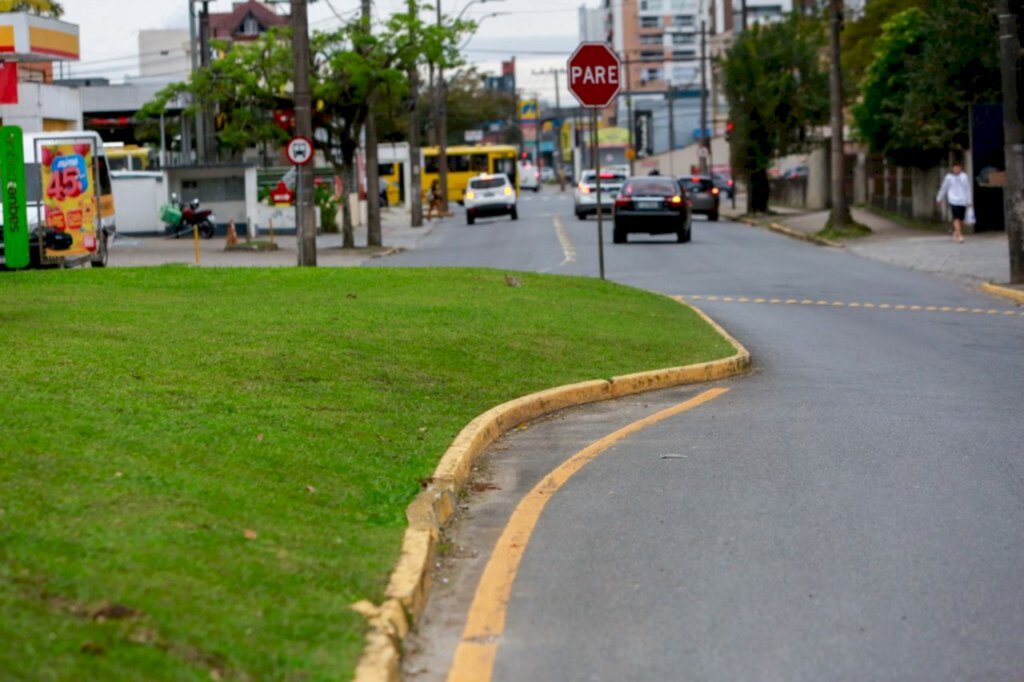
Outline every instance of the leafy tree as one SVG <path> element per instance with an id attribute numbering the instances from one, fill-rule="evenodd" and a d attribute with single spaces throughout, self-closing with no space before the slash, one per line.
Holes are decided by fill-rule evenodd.
<path id="1" fill-rule="evenodd" d="M 842 64 L 847 76 L 844 80 L 855 87 L 860 84 L 874 58 L 876 42 L 883 33 L 883 25 L 897 14 L 907 9 L 923 7 L 928 0 L 870 0 L 865 6 L 863 15 L 855 21 L 848 21 L 841 36 L 842 46 Z"/>
<path id="2" fill-rule="evenodd" d="M 820 18 L 792 13 L 780 22 L 765 26 L 757 25 L 741 35 L 723 60 L 724 87 L 734 125 L 732 137 L 732 166 L 737 175 L 748 178 L 750 189 L 750 209 L 755 212 L 767 211 L 769 190 L 767 171 L 774 158 L 806 149 L 810 143 L 812 128 L 827 122 L 829 114 L 829 82 L 827 69 L 821 58 L 826 41 L 825 28 Z"/>
<path id="3" fill-rule="evenodd" d="M 64 11 L 60 3 L 50 0 L 0 0 L 0 12 L 29 12 L 40 15 L 59 19 L 63 15 Z"/>
<path id="4" fill-rule="evenodd" d="M 885 26 L 886 39 L 879 42 L 873 63 L 861 87 L 863 103 L 854 110 L 858 130 L 872 151 L 882 153 L 894 163 L 929 168 L 952 152 L 968 147 L 968 116 L 970 104 L 998 101 L 1001 95 L 998 38 L 998 21 L 993 3 L 964 3 L 957 0 L 929 0 L 924 10 L 915 15 L 894 17 Z"/>

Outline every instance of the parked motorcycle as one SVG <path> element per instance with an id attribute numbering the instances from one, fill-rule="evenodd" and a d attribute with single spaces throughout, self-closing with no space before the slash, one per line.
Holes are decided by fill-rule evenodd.
<path id="1" fill-rule="evenodd" d="M 200 203 L 199 198 L 194 198 L 186 207 L 180 203 L 176 194 L 171 194 L 171 203 L 162 206 L 160 215 L 161 219 L 166 225 L 168 230 L 175 238 L 192 233 L 193 228 L 198 228 L 199 235 L 208 240 L 213 237 L 215 230 L 214 224 L 216 219 L 211 210 L 199 210 Z"/>

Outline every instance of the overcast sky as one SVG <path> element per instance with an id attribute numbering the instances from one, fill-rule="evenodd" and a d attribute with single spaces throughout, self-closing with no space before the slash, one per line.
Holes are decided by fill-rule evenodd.
<path id="1" fill-rule="evenodd" d="M 578 42 L 578 9 L 581 5 L 596 6 L 597 0 L 477 0 L 466 12 L 465 17 L 482 19 L 478 32 L 464 48 L 465 57 L 484 71 L 499 73 L 501 60 L 516 56 L 518 85 L 521 91 L 532 92 L 550 100 L 554 100 L 554 79 L 552 75 L 540 75 L 533 72 L 556 67 L 561 68 Z M 118 83 L 125 75 L 136 75 L 138 60 L 138 31 L 147 29 L 188 28 L 188 0 L 63 0 L 64 20 L 80 25 L 81 61 L 71 67 L 75 75 L 105 76 Z M 350 16 L 360 10 L 360 0 L 318 0 L 309 5 L 310 29 L 328 28 L 339 23 L 334 11 L 343 16 Z M 378 18 L 405 9 L 406 0 L 374 0 L 374 8 Z M 470 0 L 441 0 L 444 12 L 456 15 Z M 230 10 L 232 0 L 213 0 L 210 11 L 223 12 Z M 560 78 L 563 104 L 571 100 L 571 96 L 564 87 L 564 78 Z M 485 16 L 501 12 L 500 16 Z"/>

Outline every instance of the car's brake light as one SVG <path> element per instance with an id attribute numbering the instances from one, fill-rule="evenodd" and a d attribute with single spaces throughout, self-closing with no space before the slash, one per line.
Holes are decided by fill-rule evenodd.
<path id="1" fill-rule="evenodd" d="M 720 192 L 719 188 L 717 187 L 715 187 L 711 189 L 711 194 L 714 195 L 718 195 Z"/>
<path id="2" fill-rule="evenodd" d="M 471 200 L 475 198 L 475 192 L 471 190 L 470 190 L 465 193 L 465 198 Z"/>
<path id="3" fill-rule="evenodd" d="M 613 179 L 617 176 L 613 173 L 601 173 L 599 177 L 602 179 Z"/>
<path id="4" fill-rule="evenodd" d="M 632 199 L 627 196 L 618 195 L 615 200 L 615 206 L 620 208 L 629 207 L 632 203 Z"/>
<path id="5" fill-rule="evenodd" d="M 587 185 L 582 182 L 578 184 L 578 188 L 579 190 L 582 194 L 586 194 L 590 193 L 590 189 Z"/>
<path id="6" fill-rule="evenodd" d="M 692 178 L 691 176 L 691 181 L 694 183 L 700 183 L 700 178 L 697 176 L 693 176 Z"/>
<path id="7" fill-rule="evenodd" d="M 666 202 L 675 205 L 681 205 L 683 202 L 682 196 L 676 195 L 666 199 Z"/>
<path id="8" fill-rule="evenodd" d="M 734 184 L 734 181 L 730 179 L 727 183 L 731 188 Z"/>

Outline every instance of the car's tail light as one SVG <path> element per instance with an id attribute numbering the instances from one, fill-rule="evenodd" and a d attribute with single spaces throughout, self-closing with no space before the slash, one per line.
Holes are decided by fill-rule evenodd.
<path id="1" fill-rule="evenodd" d="M 665 201 L 670 207 L 675 208 L 681 208 L 685 203 L 684 199 L 680 195 L 676 195 L 671 197 L 666 197 Z"/>
<path id="2" fill-rule="evenodd" d="M 581 181 L 578 186 L 579 191 L 583 194 L 589 194 L 591 190 L 590 189 L 587 185 L 582 182 Z"/>
<path id="3" fill-rule="evenodd" d="M 727 184 L 731 187 L 734 185 L 734 181 L 733 180 L 729 180 Z"/>
<path id="4" fill-rule="evenodd" d="M 718 195 L 720 192 L 719 188 L 717 187 L 715 187 L 711 189 L 711 194 L 714 195 Z"/>
<path id="5" fill-rule="evenodd" d="M 505 195 L 512 195 L 513 191 L 511 187 L 506 186 L 504 190 Z"/>
<path id="6" fill-rule="evenodd" d="M 632 203 L 632 199 L 628 196 L 618 195 L 615 199 L 615 208 L 627 208 L 631 207 Z"/>
<path id="7" fill-rule="evenodd" d="M 475 192 L 471 190 L 470 190 L 465 193 L 465 199 L 473 200 L 475 197 Z"/>

